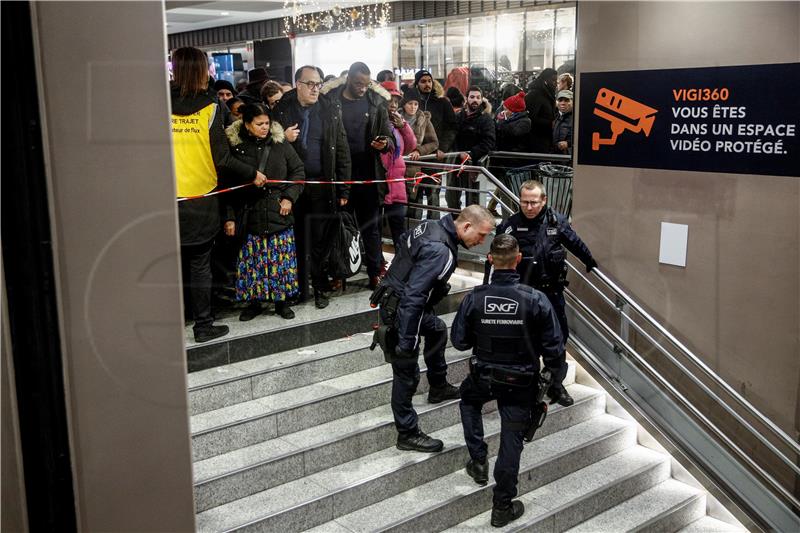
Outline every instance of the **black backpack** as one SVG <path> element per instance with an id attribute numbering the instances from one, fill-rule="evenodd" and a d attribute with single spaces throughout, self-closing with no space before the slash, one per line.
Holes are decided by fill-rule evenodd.
<path id="1" fill-rule="evenodd" d="M 328 259 L 329 274 L 335 279 L 347 279 L 358 273 L 361 267 L 363 246 L 359 229 L 353 216 L 349 213 L 340 210 L 337 214 L 339 222 L 338 226 L 333 233 L 331 247 Z"/>

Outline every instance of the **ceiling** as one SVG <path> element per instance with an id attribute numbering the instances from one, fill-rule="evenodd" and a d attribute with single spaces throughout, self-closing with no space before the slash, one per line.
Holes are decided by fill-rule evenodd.
<path id="1" fill-rule="evenodd" d="M 239 1 L 235 0 L 225 1 L 167 0 L 165 4 L 166 12 L 167 33 L 170 34 L 229 25 L 260 20 L 281 18 L 292 12 L 291 8 L 285 9 L 283 5 L 294 3 L 280 0 Z M 324 11 L 333 8 L 336 4 L 342 7 L 372 3 L 367 0 L 297 0 L 302 12 Z"/>

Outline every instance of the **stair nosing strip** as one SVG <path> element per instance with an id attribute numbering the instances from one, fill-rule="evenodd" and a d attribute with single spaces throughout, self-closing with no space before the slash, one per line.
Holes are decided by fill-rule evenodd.
<path id="1" fill-rule="evenodd" d="M 393 375 L 366 386 L 344 391 L 337 392 L 333 394 L 288 407 L 282 408 L 267 414 L 261 414 L 239 420 L 199 431 L 191 434 L 192 438 L 200 436 L 257 420 L 273 416 L 296 409 L 317 403 L 321 401 L 325 401 L 362 390 L 373 387 L 384 385 L 393 381 Z M 461 362 L 473 356 L 470 353 L 469 355 L 447 362 L 448 365 Z M 262 398 L 266 398 L 270 396 L 264 396 L 248 401 L 255 401 Z M 427 370 L 420 367 L 420 373 Z M 201 415 L 206 413 L 197 413 Z"/>
<path id="2" fill-rule="evenodd" d="M 312 504 L 335 495 L 363 484 L 375 478 L 372 476 L 364 480 L 344 486 L 320 496 L 315 497 L 305 501 L 247 522 L 236 526 L 232 529 L 224 530 L 227 532 L 257 524 L 269 518 L 290 512 L 303 506 Z M 559 459 L 608 439 L 612 438 L 620 433 L 630 430 L 632 426 L 627 423 L 605 434 L 594 438 L 573 449 L 556 454 L 550 457 L 544 462 L 537 462 L 532 469 L 551 461 Z M 466 495 L 460 494 L 450 498 L 443 502 L 428 508 L 425 512 L 419 512 L 403 520 L 394 522 L 376 531 L 383 531 L 404 523 L 410 520 L 428 513 L 432 510 L 437 509 L 460 499 Z M 421 455 L 419 460 L 412 464 L 416 464 L 425 460 L 434 455 Z M 476 486 L 477 490 L 483 490 L 492 486 L 494 482 L 483 486 Z M 403 465 L 402 467 L 396 468 L 389 472 L 397 472 L 407 465 Z M 338 517 L 334 517 L 330 520 L 334 520 Z M 465 449 L 466 444 L 462 445 Z M 451 472 L 449 475 L 456 472 Z"/>
<path id="3" fill-rule="evenodd" d="M 246 466 L 221 474 L 216 475 L 193 484 L 193 486 L 197 486 L 241 473 L 250 469 L 255 468 L 295 455 L 324 447 L 333 443 L 350 438 L 354 436 L 376 430 L 386 426 L 395 424 L 393 420 L 388 419 L 376 426 L 354 430 L 341 436 L 334 441 L 330 441 L 297 449 L 266 460 L 261 460 Z M 571 407 L 593 401 L 602 395 L 598 391 L 596 394 L 586 397 L 575 402 Z M 435 405 L 428 413 L 453 404 L 460 401 L 459 399 L 453 399 Z M 281 437 L 274 437 L 277 439 L 283 438 Z"/>
<path id="4" fill-rule="evenodd" d="M 386 531 L 436 510 L 444 507 L 467 496 L 471 495 L 478 491 L 487 490 L 497 484 L 492 481 L 486 485 L 481 486 L 475 485 L 474 491 L 468 494 L 461 494 L 453 496 L 446 500 L 401 520 L 396 521 L 375 531 L 381 532 Z M 581 450 L 613 437 L 621 433 L 630 429 L 630 425 L 624 425 L 606 434 L 597 437 L 585 443 L 576 449 L 559 453 L 550 457 L 547 462 L 558 460 L 576 451 Z M 538 462 L 534 468 L 546 463 Z"/>
<path id="5" fill-rule="evenodd" d="M 655 523 L 660 520 L 691 505 L 696 501 L 705 496 L 704 491 L 699 491 L 683 502 L 677 504 L 669 508 L 657 516 L 652 518 L 628 531 L 632 532 L 646 531 L 650 525 Z M 682 483 L 688 487 L 695 488 L 688 485 Z M 681 483 L 673 478 L 669 478 Z M 684 524 L 685 528 L 688 524 Z"/>

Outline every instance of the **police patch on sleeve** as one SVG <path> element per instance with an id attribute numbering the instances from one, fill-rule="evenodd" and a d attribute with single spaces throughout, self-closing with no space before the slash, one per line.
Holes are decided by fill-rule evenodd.
<path id="1" fill-rule="evenodd" d="M 505 230 L 504 233 L 507 234 L 511 234 L 513 230 L 513 227 L 509 225 Z"/>
<path id="2" fill-rule="evenodd" d="M 413 236 L 415 239 L 420 237 L 426 230 L 427 225 L 427 221 L 422 223 L 415 228 L 413 232 Z"/>
<path id="3" fill-rule="evenodd" d="M 553 236 L 558 234 L 558 228 L 552 227 L 548 227 L 546 231 L 548 236 Z"/>

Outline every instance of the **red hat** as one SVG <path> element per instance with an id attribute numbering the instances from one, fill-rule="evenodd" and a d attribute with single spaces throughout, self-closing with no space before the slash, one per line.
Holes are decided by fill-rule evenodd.
<path id="1" fill-rule="evenodd" d="M 503 106 L 508 110 L 514 113 L 525 111 L 526 107 L 525 100 L 525 94 L 522 90 L 518 93 L 510 97 L 503 101 Z"/>
<path id="2" fill-rule="evenodd" d="M 393 96 L 398 96 L 402 97 L 403 93 L 399 89 L 397 83 L 393 81 L 384 81 L 379 84 L 385 89 Z"/>

